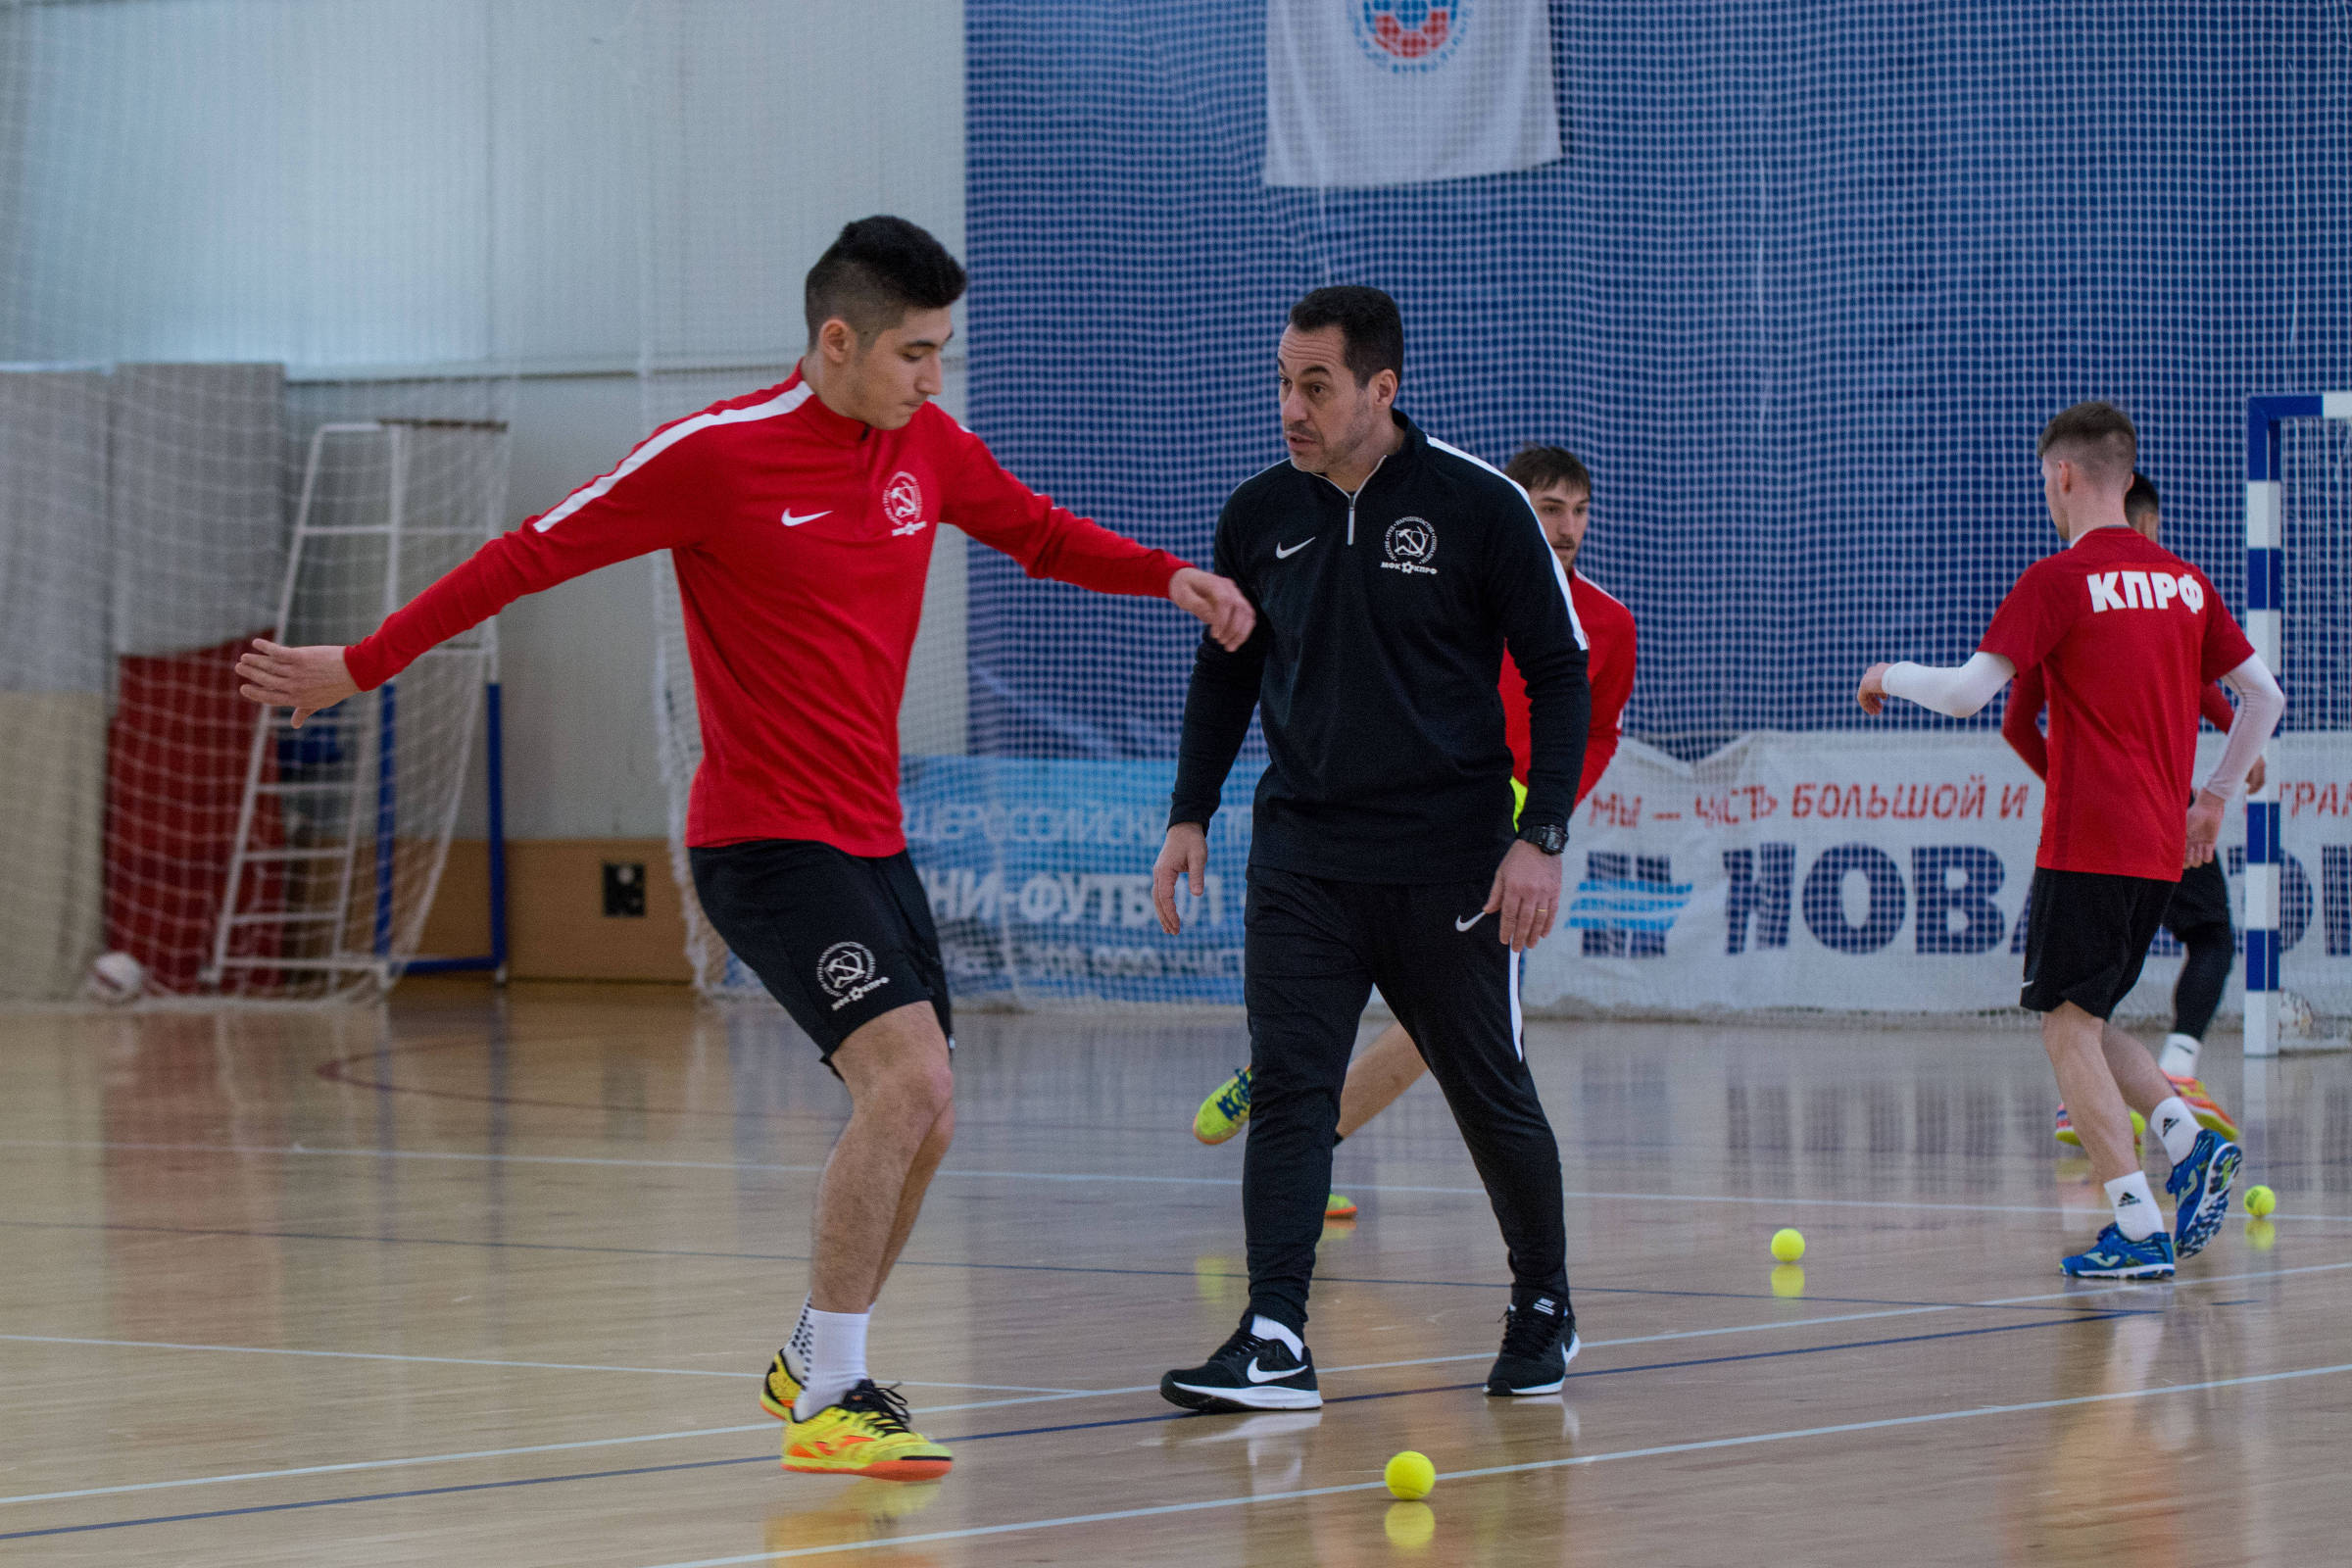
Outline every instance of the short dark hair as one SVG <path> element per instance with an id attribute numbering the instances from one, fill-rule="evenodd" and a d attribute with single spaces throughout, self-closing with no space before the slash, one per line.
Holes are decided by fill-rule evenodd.
<path id="1" fill-rule="evenodd" d="M 2037 456 L 2047 458 L 2055 451 L 2062 460 L 2077 463 L 2096 478 L 2115 484 L 2126 484 L 2136 469 L 2136 430 L 2131 418 L 2120 407 L 2102 400 L 2076 404 L 2053 416 L 2042 429 L 2037 446 Z"/>
<path id="2" fill-rule="evenodd" d="M 1293 307 L 1289 318 L 1290 325 L 1303 332 L 1338 325 L 1346 345 L 1345 360 L 1357 385 L 1365 384 L 1383 368 L 1401 376 L 1404 344 L 1400 313 L 1394 299 L 1381 289 L 1357 285 L 1334 285 L 1314 289 Z"/>
<path id="3" fill-rule="evenodd" d="M 873 216 L 849 223 L 808 271 L 804 288 L 808 339 L 813 343 L 826 319 L 841 318 L 857 332 L 861 346 L 902 321 L 908 311 L 943 309 L 955 303 L 966 289 L 966 273 L 938 239 L 916 224 L 895 216 Z"/>
<path id="4" fill-rule="evenodd" d="M 1592 495 L 1592 483 L 1590 471 L 1578 457 L 1561 447 L 1532 443 L 1522 447 L 1505 466 L 1504 472 L 1523 489 L 1532 494 L 1537 490 L 1557 487 Z"/>
<path id="5" fill-rule="evenodd" d="M 2128 519 L 2133 519 L 2148 514 L 2158 514 L 2161 510 L 2159 494 L 2152 481 L 2143 473 L 2134 472 L 2132 485 L 2124 499 L 2124 511 Z"/>

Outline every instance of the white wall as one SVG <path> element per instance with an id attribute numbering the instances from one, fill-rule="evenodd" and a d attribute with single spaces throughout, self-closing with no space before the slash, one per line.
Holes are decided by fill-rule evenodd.
<path id="1" fill-rule="evenodd" d="M 512 373 L 514 520 L 609 467 L 650 426 L 657 398 L 627 371 L 709 368 L 729 393 L 779 379 L 800 346 L 800 278 L 842 222 L 879 210 L 903 213 L 960 252 L 963 238 L 962 14 L 957 0 L 137 0 L 0 1 L 0 361 L 277 360 L 302 380 Z M 654 835 L 667 822 L 651 728 L 651 595 L 644 563 L 628 563 L 519 605 L 505 617 L 511 832 L 521 837 Z M 924 749 L 961 748 L 960 541 L 944 539 L 908 713 Z M 960 413 L 960 374 L 944 402 Z"/>

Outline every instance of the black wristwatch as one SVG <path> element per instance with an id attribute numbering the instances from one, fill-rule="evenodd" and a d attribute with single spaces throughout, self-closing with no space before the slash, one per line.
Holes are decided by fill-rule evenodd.
<path id="1" fill-rule="evenodd" d="M 1517 834 L 1518 840 L 1531 844 L 1546 856 L 1556 857 L 1563 854 L 1568 841 L 1566 826 L 1555 823 L 1524 826 Z"/>

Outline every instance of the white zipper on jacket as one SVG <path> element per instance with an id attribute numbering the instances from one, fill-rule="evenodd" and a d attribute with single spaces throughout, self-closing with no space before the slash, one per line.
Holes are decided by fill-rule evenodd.
<path id="1" fill-rule="evenodd" d="M 1354 540 L 1356 504 L 1363 488 L 1367 487 L 1390 454 L 1384 454 L 1354 492 L 1341 491 L 1348 501 L 1347 545 L 1352 547 Z M 1336 482 L 1329 479 L 1327 474 L 1317 474 L 1327 483 L 1331 483 L 1335 489 L 1340 489 Z"/>

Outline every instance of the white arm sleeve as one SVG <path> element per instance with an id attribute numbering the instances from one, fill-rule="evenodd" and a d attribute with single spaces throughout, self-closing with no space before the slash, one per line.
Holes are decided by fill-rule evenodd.
<path id="1" fill-rule="evenodd" d="M 2270 740 L 2284 710 L 2285 698 L 2272 673 L 2257 656 L 2222 676 L 2222 681 L 2239 696 L 2238 708 L 2221 761 L 2204 786 L 2226 802 L 2233 797 L 2242 785 L 2252 765 Z"/>
<path id="2" fill-rule="evenodd" d="M 2015 674 L 2013 663 L 2002 657 L 1980 651 L 1965 664 L 1954 667 L 1931 667 L 1908 662 L 1892 663 L 1882 679 L 1886 694 L 1907 700 L 1953 717 L 1968 717 L 1983 709 Z"/>

